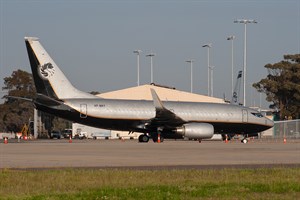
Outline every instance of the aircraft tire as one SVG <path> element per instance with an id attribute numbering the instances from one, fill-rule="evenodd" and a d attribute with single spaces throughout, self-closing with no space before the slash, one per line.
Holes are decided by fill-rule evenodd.
<path id="1" fill-rule="evenodd" d="M 153 137 L 153 139 L 152 139 L 154 143 L 158 142 L 158 138 L 157 137 Z M 160 142 L 162 143 L 164 141 L 164 137 L 160 136 Z"/>
<path id="2" fill-rule="evenodd" d="M 141 142 L 142 142 L 142 136 L 141 134 L 138 138 L 138 141 Z"/>
<path id="3" fill-rule="evenodd" d="M 147 135 L 143 135 L 142 139 L 144 140 L 142 141 L 146 143 L 149 142 L 149 137 Z"/>
<path id="4" fill-rule="evenodd" d="M 140 135 L 138 139 L 139 141 L 139 142 L 143 143 L 147 143 L 149 141 L 149 137 L 147 135 L 143 134 L 144 135 Z"/>

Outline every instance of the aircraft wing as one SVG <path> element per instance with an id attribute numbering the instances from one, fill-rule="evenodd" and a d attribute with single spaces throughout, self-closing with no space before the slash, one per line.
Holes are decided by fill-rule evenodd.
<path id="1" fill-rule="evenodd" d="M 164 129 L 172 129 L 182 125 L 183 124 L 187 122 L 185 121 L 176 115 L 176 114 L 164 107 L 162 102 L 159 98 L 157 94 L 154 89 L 151 89 L 151 92 L 153 100 L 154 105 L 156 110 L 156 114 L 155 117 L 151 119 L 149 124 L 147 125 L 148 127 Z"/>

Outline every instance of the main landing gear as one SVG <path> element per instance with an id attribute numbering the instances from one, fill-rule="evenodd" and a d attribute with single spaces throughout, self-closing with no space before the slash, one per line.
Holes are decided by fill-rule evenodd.
<path id="1" fill-rule="evenodd" d="M 141 134 L 143 135 L 140 135 L 138 139 L 140 141 L 138 142 L 145 143 L 149 142 L 149 136 L 145 134 Z"/>
<path id="2" fill-rule="evenodd" d="M 164 136 L 163 138 L 160 134 L 160 136 L 157 135 L 152 138 L 152 139 L 154 143 L 159 142 L 157 143 L 162 142 L 164 141 Z M 158 137 L 159 137 L 159 138 L 158 139 Z"/>
<path id="3" fill-rule="evenodd" d="M 141 143 L 145 143 L 149 142 L 150 138 L 148 135 L 144 134 L 143 134 L 139 136 L 138 141 Z M 155 142 L 155 143 L 159 141 L 162 142 L 164 141 L 164 139 L 161 135 L 159 139 L 158 136 L 159 135 L 154 135 L 152 138 L 153 142 Z"/>

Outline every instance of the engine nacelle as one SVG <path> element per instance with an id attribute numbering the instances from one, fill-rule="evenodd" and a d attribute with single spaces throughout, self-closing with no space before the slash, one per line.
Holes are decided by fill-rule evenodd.
<path id="1" fill-rule="evenodd" d="M 211 124 L 205 123 L 188 123 L 186 124 L 185 124 L 181 127 L 176 129 L 176 133 L 186 137 L 190 139 L 211 139 L 214 133 L 214 128 Z"/>

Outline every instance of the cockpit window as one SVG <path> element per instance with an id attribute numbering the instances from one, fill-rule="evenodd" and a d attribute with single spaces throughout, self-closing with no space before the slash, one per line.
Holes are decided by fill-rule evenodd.
<path id="1" fill-rule="evenodd" d="M 262 118 L 264 116 L 260 113 L 250 113 L 253 115 L 257 117 Z"/>

